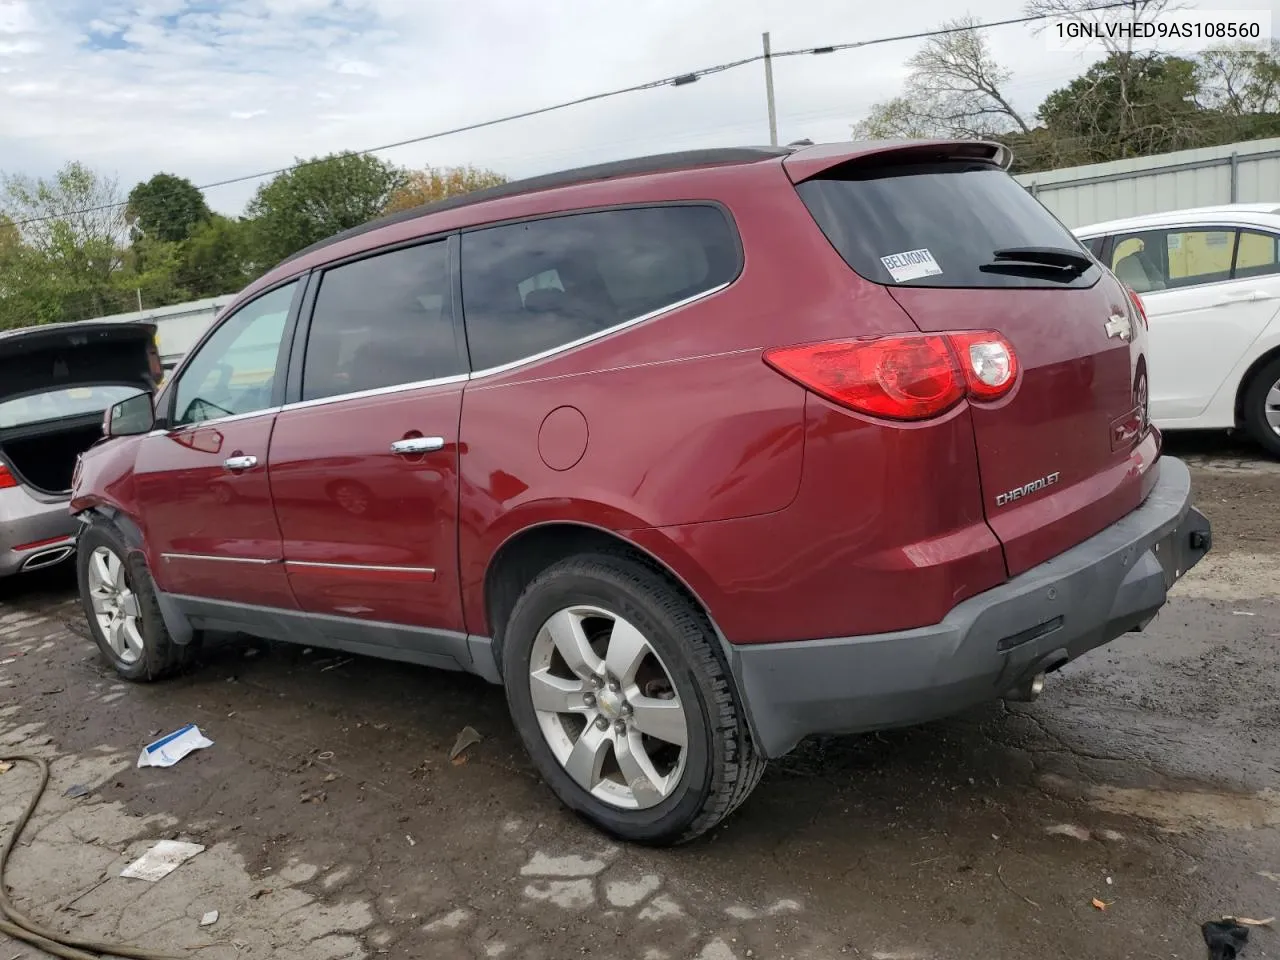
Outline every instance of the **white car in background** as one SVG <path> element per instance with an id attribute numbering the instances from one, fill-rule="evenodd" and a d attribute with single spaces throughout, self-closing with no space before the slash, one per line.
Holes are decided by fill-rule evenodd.
<path id="1" fill-rule="evenodd" d="M 1077 228 L 1073 233 L 1126 284 L 1139 294 L 1149 321 L 1150 419 L 1163 430 L 1243 428 L 1272 455 L 1280 458 L 1280 202 L 1266 204 L 1235 204 L 1140 216 Z"/>

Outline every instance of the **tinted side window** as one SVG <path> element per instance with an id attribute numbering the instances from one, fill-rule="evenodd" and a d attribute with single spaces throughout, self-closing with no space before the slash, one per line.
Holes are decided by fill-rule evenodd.
<path id="1" fill-rule="evenodd" d="M 241 308 L 218 326 L 193 357 L 176 385 L 175 426 L 256 412 L 270 407 L 284 329 L 297 285 L 296 281 L 265 294 Z"/>
<path id="2" fill-rule="evenodd" d="M 464 310 L 473 369 L 482 370 L 518 360 L 564 345 L 669 306 L 732 281 L 741 268 L 735 230 L 717 207 L 689 205 L 577 214 L 474 231 L 462 237 L 462 277 Z"/>
<path id="3" fill-rule="evenodd" d="M 1239 237 L 1234 276 L 1238 278 L 1245 278 L 1270 275 L 1280 273 L 1280 237 L 1259 231 L 1241 230 Z"/>
<path id="4" fill-rule="evenodd" d="M 1139 293 L 1225 281 L 1230 278 L 1237 233 L 1233 229 L 1213 228 L 1175 228 L 1155 230 L 1117 236 L 1112 255 L 1112 267 L 1119 279 L 1131 286 Z"/>
<path id="5" fill-rule="evenodd" d="M 302 400 L 308 400 L 447 377 L 466 372 L 455 340 L 447 242 L 440 241 L 385 253 L 328 270 L 322 277 L 310 325 L 303 369 Z"/>

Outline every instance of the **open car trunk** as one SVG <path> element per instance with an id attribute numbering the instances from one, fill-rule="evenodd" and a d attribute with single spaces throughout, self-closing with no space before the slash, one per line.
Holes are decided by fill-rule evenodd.
<path id="1" fill-rule="evenodd" d="M 77 456 L 102 438 L 102 415 L 98 414 L 85 420 L 36 424 L 29 428 L 0 432 L 0 455 L 7 463 L 11 471 L 19 481 L 44 493 L 57 494 L 69 493 Z"/>
<path id="2" fill-rule="evenodd" d="M 19 482 L 44 494 L 69 494 L 77 456 L 102 438 L 103 415 L 110 406 L 141 391 L 151 391 L 161 370 L 154 340 L 155 325 L 116 321 L 45 325 L 0 333 L 0 458 Z"/>

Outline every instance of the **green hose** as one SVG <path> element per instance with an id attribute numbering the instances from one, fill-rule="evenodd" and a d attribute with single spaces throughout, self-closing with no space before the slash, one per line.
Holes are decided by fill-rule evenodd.
<path id="1" fill-rule="evenodd" d="M 49 783 L 50 773 L 48 763 L 43 759 L 31 756 L 0 757 L 0 762 L 31 763 L 41 772 L 39 785 L 13 829 L 0 852 L 0 911 L 5 917 L 0 923 L 0 932 L 31 945 L 51 955 L 69 960 L 98 960 L 101 956 L 130 958 L 134 960 L 185 960 L 173 955 L 117 944 L 77 939 L 45 928 L 18 911 L 9 898 L 5 873 L 10 855 L 35 810 Z"/>

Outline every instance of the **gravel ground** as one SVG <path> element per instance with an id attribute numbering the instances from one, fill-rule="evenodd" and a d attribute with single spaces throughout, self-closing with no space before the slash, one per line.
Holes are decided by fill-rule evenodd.
<path id="1" fill-rule="evenodd" d="M 1035 704 L 994 704 L 944 722 L 870 737 L 813 740 L 776 765 L 739 815 L 700 842 L 669 852 L 615 846 L 564 812 L 534 775 L 510 726 L 501 692 L 473 678 L 289 647 L 227 642 L 209 651 L 200 671 L 166 684 L 127 688 L 101 665 L 87 636 L 67 572 L 0 583 L 0 752 L 34 752 L 52 760 L 55 780 L 10 867 L 8 881 L 18 905 L 54 927 L 209 958 L 624 958 L 640 960 L 863 957 L 881 960 L 1204 957 L 1199 923 L 1228 914 L 1266 918 L 1280 913 L 1280 467 L 1229 438 L 1171 439 L 1168 449 L 1192 463 L 1198 504 L 1215 524 L 1215 552 L 1177 587 L 1169 605 L 1145 633 L 1126 636 L 1063 670 Z M 142 743 L 191 721 L 216 742 L 167 771 L 134 768 Z M 206 850 L 157 883 L 121 878 L 119 869 L 161 838 L 195 841 Z M 35 783 L 30 767 L 0 773 L 0 831 L 7 831 Z M 1280 934 L 1259 927 L 1243 957 L 1280 957 Z M 447 755 L 465 724 L 484 735 L 457 763 Z M 0 935 L 0 960 L 38 955 Z"/>

